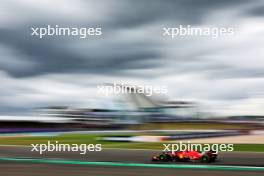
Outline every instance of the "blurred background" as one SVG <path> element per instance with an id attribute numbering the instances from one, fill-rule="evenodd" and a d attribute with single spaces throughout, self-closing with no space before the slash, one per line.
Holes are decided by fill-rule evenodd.
<path id="1" fill-rule="evenodd" d="M 107 0 L 94 1 L 90 0 L 50 0 L 40 1 L 24 0 L 20 1 L 10 0 L 1 0 L 0 5 L 0 145 L 22 146 L 37 143 L 45 143 L 49 140 L 64 143 L 103 143 L 103 148 L 144 149 L 162 149 L 162 143 L 189 140 L 194 143 L 235 143 L 235 151 L 264 152 L 264 146 L 264 54 L 263 50 L 264 40 L 264 2 L 259 0 L 248 1 L 240 0 L 219 0 L 215 1 L 201 0 L 153 1 Z M 170 39 L 163 36 L 163 27 L 177 27 L 181 25 L 190 25 L 194 27 L 234 27 L 234 35 L 220 37 L 216 39 L 206 36 L 189 36 Z M 82 39 L 69 36 L 46 36 L 42 39 L 31 35 L 31 27 L 47 27 L 47 25 L 65 27 L 102 27 L 102 35 Z M 135 86 L 130 93 L 111 94 L 107 96 L 98 90 L 98 86 L 116 84 Z M 166 86 L 166 93 L 148 96 L 143 92 L 137 92 L 137 86 Z M 9 151 L 2 149 L 1 156 L 30 156 L 13 149 Z M 261 163 L 260 159 L 255 162 Z"/>
<path id="2" fill-rule="evenodd" d="M 70 160 L 85 161 L 93 163 L 108 162 L 134 163 L 145 164 L 150 162 L 151 156 L 161 151 L 164 143 L 176 143 L 180 141 L 195 143 L 233 143 L 235 152 L 221 153 L 215 165 L 246 166 L 263 167 L 263 155 L 264 147 L 264 52 L 264 1 L 258 0 L 247 1 L 243 0 L 155 0 L 151 1 L 113 0 L 44 0 L 0 0 L 0 174 L 9 175 L 76 175 L 150 175 L 154 172 L 161 175 L 173 175 L 174 170 L 158 168 L 137 168 L 93 166 L 65 166 L 64 159 L 68 165 Z M 73 152 L 53 152 L 42 155 L 30 151 L 30 144 L 47 144 L 47 141 L 71 144 L 102 144 L 103 152 L 91 152 L 84 156 Z M 197 27 L 234 28 L 234 35 L 215 38 L 208 36 L 190 36 L 170 38 L 163 36 L 163 28 L 179 27 L 179 25 Z M 68 36 L 46 36 L 42 38 L 31 35 L 32 29 L 49 26 L 88 28 L 102 28 L 102 35 L 83 38 Z M 187 175 L 234 175 L 248 175 L 250 172 L 234 171 L 215 171 L 207 165 L 202 171 L 183 169 L 176 172 Z M 100 86 L 113 86 L 117 84 L 132 90 L 126 93 L 111 93 L 107 95 L 99 91 Z M 149 86 L 166 88 L 165 93 L 148 95 L 137 89 Z M 253 171 L 253 176 L 261 175 L 261 172 Z M 56 165 L 58 161 L 63 163 Z M 210 170 L 205 170 L 207 166 Z"/>

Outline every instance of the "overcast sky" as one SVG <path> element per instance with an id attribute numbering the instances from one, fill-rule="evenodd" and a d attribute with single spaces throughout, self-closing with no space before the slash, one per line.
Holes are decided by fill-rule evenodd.
<path id="1" fill-rule="evenodd" d="M 171 100 L 183 100 L 196 101 L 202 104 L 205 109 L 220 114 L 264 114 L 264 1 L 260 0 L 160 0 L 77 0 L 73 1 L 67 0 L 2 0 L 0 6 L 0 114 L 22 114 L 35 107 L 58 105 L 68 105 L 79 107 L 105 106 L 104 98 L 97 93 L 96 85 L 108 82 L 127 83 L 140 85 L 167 86 L 169 93 L 165 97 Z M 236 35 L 215 39 L 195 36 L 175 39 L 164 38 L 162 28 L 166 26 L 174 27 L 180 25 L 191 25 L 197 27 L 233 27 Z M 30 27 L 42 27 L 55 24 L 65 27 L 102 27 L 103 36 L 82 39 L 69 37 L 49 37 L 40 39 L 31 35 Z"/>

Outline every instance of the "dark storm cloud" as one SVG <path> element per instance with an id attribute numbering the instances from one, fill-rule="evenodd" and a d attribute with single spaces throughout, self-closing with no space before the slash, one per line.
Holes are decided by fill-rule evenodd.
<path id="1" fill-rule="evenodd" d="M 200 24 L 209 11 L 217 10 L 223 8 L 229 8 L 234 6 L 243 4 L 247 2 L 246 0 L 223 0 L 221 1 L 203 0 L 155 0 L 151 1 L 125 1 L 120 4 L 121 8 L 115 12 L 113 20 L 108 22 L 115 27 L 125 27 L 129 28 L 150 23 L 152 22 L 159 21 L 163 20 L 163 22 L 172 21 L 176 24 Z"/>
<path id="2" fill-rule="evenodd" d="M 50 39 L 41 39 L 28 36 L 26 29 L 21 30 L 17 29 L 16 30 L 0 29 L 0 42 L 5 45 L 18 50 L 21 54 L 26 56 L 31 62 L 35 63 L 35 66 L 26 70 L 16 70 L 17 67 L 5 68 L 0 66 L 1 69 L 6 71 L 11 75 L 18 77 L 32 76 L 49 73 L 78 73 L 118 74 L 121 70 L 141 68 L 156 67 L 156 64 L 148 61 L 149 60 L 154 60 L 160 56 L 156 51 L 150 51 L 145 43 L 139 43 L 139 48 L 135 42 L 128 45 L 133 49 L 127 48 L 128 42 L 114 43 L 115 47 L 111 50 L 111 46 L 107 46 L 100 48 L 95 48 L 91 45 L 90 47 L 88 40 L 84 52 L 79 54 L 66 47 L 65 42 L 75 42 L 72 40 L 62 39 L 58 40 Z M 10 60 L 14 58 L 6 58 Z M 147 49 L 143 50 L 142 47 Z M 103 42 L 101 46 L 104 46 Z M 100 50 L 103 52 L 98 52 Z"/>
<path id="3" fill-rule="evenodd" d="M 110 45 L 104 45 L 102 40 L 100 47 L 95 48 L 89 45 L 89 41 L 87 41 L 86 51 L 81 51 L 84 53 L 79 53 L 67 48 L 64 43 L 76 42 L 75 41 L 59 39 L 57 38 L 42 40 L 29 36 L 29 26 L 35 26 L 35 24 L 55 24 L 54 18 L 47 14 L 46 18 L 41 16 L 41 21 L 33 21 L 28 23 L 26 28 L 22 26 L 15 29 L 0 29 L 0 42 L 3 44 L 20 51 L 23 56 L 30 58 L 28 59 L 37 65 L 33 68 L 24 70 L 13 68 L 4 68 L 2 65 L 1 69 L 16 77 L 31 76 L 49 73 L 79 72 L 100 73 L 118 73 L 123 70 L 129 69 L 158 67 L 156 60 L 162 61 L 159 52 L 149 47 L 151 44 L 142 39 L 141 46 L 137 47 L 137 43 L 132 42 L 123 37 L 121 42 L 113 43 Z M 171 0 L 163 1 L 160 0 L 150 1 L 114 1 L 116 5 L 113 13 L 110 14 L 110 17 L 105 17 L 105 20 L 101 20 L 103 27 L 110 33 L 117 30 L 136 27 L 145 24 L 149 24 L 158 21 L 170 21 L 178 23 L 194 24 L 201 23 L 204 17 L 209 11 L 237 5 L 245 2 L 241 0 L 229 0 L 219 1 L 201 0 L 197 1 L 189 0 L 179 0 L 175 1 Z M 75 26 L 88 24 L 89 19 L 78 21 L 81 24 L 75 24 Z M 67 21 L 67 16 L 65 16 L 64 24 L 72 24 L 72 21 Z M 136 49 L 129 51 L 131 47 Z M 98 14 L 99 12 L 104 9 L 99 9 Z M 87 9 L 90 7 L 87 4 Z"/>
<path id="4" fill-rule="evenodd" d="M 264 3 L 263 5 L 252 8 L 249 10 L 248 10 L 247 14 L 253 16 L 262 16 L 263 18 L 264 14 Z"/>

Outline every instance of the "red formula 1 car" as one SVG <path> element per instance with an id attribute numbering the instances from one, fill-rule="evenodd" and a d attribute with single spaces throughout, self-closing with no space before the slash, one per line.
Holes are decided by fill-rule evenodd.
<path id="1" fill-rule="evenodd" d="M 152 161 L 162 161 L 166 162 L 171 161 L 199 161 L 204 163 L 208 163 L 216 161 L 217 155 L 215 152 L 211 151 L 204 152 L 192 151 L 176 151 L 174 152 L 165 152 L 163 153 L 152 157 Z"/>

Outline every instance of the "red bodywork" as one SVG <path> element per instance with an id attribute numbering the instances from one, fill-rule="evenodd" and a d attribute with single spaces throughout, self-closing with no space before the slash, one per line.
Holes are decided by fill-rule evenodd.
<path id="1" fill-rule="evenodd" d="M 187 158 L 191 160 L 199 160 L 201 158 L 202 154 L 202 153 L 195 151 L 181 151 L 177 152 L 173 152 L 172 155 L 174 155 L 180 159 Z"/>
<path id="2" fill-rule="evenodd" d="M 152 157 L 152 161 L 193 161 L 210 162 L 214 162 L 217 157 L 217 154 L 211 151 L 204 152 L 192 151 L 178 151 L 174 152 L 165 152 L 159 155 L 155 156 Z"/>

